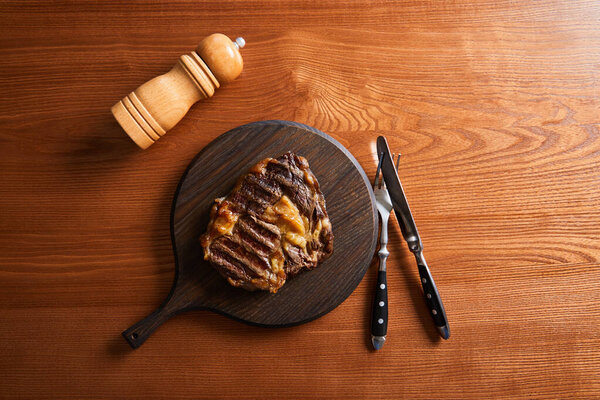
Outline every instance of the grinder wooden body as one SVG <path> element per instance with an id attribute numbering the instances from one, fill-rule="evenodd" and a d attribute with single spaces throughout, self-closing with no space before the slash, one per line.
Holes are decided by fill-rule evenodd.
<path id="1" fill-rule="evenodd" d="M 198 101 L 212 96 L 220 85 L 234 80 L 242 71 L 243 63 L 239 50 L 245 43 L 241 37 L 234 42 L 223 34 L 213 34 L 202 41 L 195 51 L 181 56 L 176 64 L 170 71 L 151 80 L 142 85 L 114 105 L 111 109 L 113 115 L 125 131 L 138 146 L 145 149 L 151 145 L 177 124 L 187 112 L 192 105 Z"/>

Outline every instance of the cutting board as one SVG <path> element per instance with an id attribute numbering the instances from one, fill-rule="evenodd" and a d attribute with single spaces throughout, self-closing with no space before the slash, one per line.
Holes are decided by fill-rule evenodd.
<path id="1" fill-rule="evenodd" d="M 210 310 L 249 324 L 270 327 L 284 327 L 301 324 L 315 319 L 331 311 L 345 300 L 361 281 L 370 264 L 375 250 L 378 228 L 374 196 L 366 175 L 354 157 L 335 139 L 309 126 L 287 121 L 262 121 L 240 126 L 220 136 L 208 145 L 194 158 L 181 178 L 175 194 L 171 212 L 171 237 L 175 260 L 175 276 L 172 288 L 164 303 L 148 316 L 121 334 L 133 348 L 137 348 L 163 323 L 176 314 L 193 309 Z M 288 151 L 292 151 L 306 158 L 318 180 L 325 197 L 334 235 L 334 250 L 332 256 L 311 271 L 306 271 L 288 280 L 276 294 L 260 291 L 251 292 L 230 286 L 203 258 L 203 251 L 197 239 L 206 229 L 214 199 L 226 195 L 233 187 L 238 178 L 259 161 L 268 157 L 276 157 Z"/>

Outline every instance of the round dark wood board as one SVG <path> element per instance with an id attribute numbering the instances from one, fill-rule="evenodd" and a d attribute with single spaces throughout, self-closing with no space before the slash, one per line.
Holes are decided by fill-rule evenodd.
<path id="1" fill-rule="evenodd" d="M 202 150 L 193 160 L 182 177 L 176 192 L 171 215 L 171 232 L 176 264 L 175 280 L 169 296 L 157 310 L 124 332 L 123 337 L 135 348 L 142 344 L 155 329 L 173 315 L 189 309 L 207 309 L 250 324 L 271 327 L 281 327 L 295 325 L 313 320 L 332 310 L 346 299 L 361 281 L 370 264 L 375 248 L 377 236 L 377 219 L 374 196 L 366 175 L 354 157 L 335 139 L 309 126 L 287 121 L 262 121 L 241 126 L 221 135 Z M 206 229 L 214 199 L 228 194 L 239 177 L 264 158 L 277 156 L 292 151 L 306 158 L 319 183 L 324 195 L 334 234 L 334 251 L 330 258 L 311 271 L 305 271 L 287 281 L 276 294 L 260 291 L 250 292 L 230 286 L 203 258 L 203 251 L 197 239 Z"/>

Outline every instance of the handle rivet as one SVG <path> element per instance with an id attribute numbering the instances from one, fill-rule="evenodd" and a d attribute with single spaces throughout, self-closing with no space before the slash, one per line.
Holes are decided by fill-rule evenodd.
<path id="1" fill-rule="evenodd" d="M 423 285 L 424 284 L 428 283 L 427 282 L 427 279 L 426 278 L 422 278 Z"/>
<path id="2" fill-rule="evenodd" d="M 432 313 L 433 315 L 437 315 L 437 311 L 434 309 L 433 308 Z"/>
<path id="3" fill-rule="evenodd" d="M 380 284 L 380 289 L 385 289 L 385 284 L 381 283 L 383 284 Z"/>
<path id="4" fill-rule="evenodd" d="M 427 293 L 426 297 L 429 299 L 433 298 L 432 297 L 430 293 Z"/>
<path id="5" fill-rule="evenodd" d="M 378 318 L 378 324 L 383 324 L 384 320 L 380 318 L 379 320 Z"/>
<path id="6" fill-rule="evenodd" d="M 382 307 L 386 304 L 382 301 L 381 301 L 378 303 L 380 307 Z"/>

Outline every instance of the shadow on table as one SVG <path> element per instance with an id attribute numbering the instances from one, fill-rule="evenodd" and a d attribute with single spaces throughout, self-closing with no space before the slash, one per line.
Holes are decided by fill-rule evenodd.
<path id="1" fill-rule="evenodd" d="M 63 180 L 57 184 L 66 184 L 73 198 L 95 196 L 101 196 L 104 188 L 119 184 L 125 174 L 130 182 L 135 182 L 143 186 L 147 180 L 152 181 L 153 168 L 143 168 L 140 163 L 148 164 L 150 159 L 154 158 L 150 153 L 139 148 L 127 135 L 111 114 L 109 111 L 79 136 L 75 135 L 61 150 L 64 161 L 61 165 Z M 151 272 L 156 276 L 156 280 L 162 282 L 159 286 L 164 286 L 163 293 L 152 295 L 161 298 L 156 304 L 158 308 L 163 298 L 167 296 L 174 278 L 175 268 L 170 236 L 170 215 L 173 198 L 179 179 L 177 178 L 165 184 L 152 186 L 154 200 L 148 211 L 151 219 L 148 225 L 148 237 L 150 242 L 145 245 L 152 250 L 151 265 L 156 267 Z M 106 339 L 106 352 L 112 357 L 122 357 L 134 351 L 120 334 L 129 327 L 125 325 L 112 336 Z M 126 211 L 115 210 L 115 218 L 123 217 Z M 136 320 L 130 321 L 131 326 L 146 316 L 143 312 Z M 180 167 L 181 171 L 185 170 L 186 164 L 183 160 Z M 125 207 L 132 207 L 127 203 Z"/>
<path id="2" fill-rule="evenodd" d="M 111 357 L 117 358 L 121 358 L 125 356 L 134 351 L 120 334 L 110 338 L 106 344 L 107 352 Z"/>

